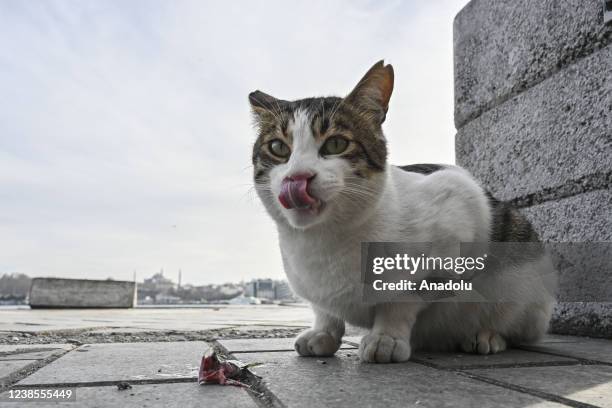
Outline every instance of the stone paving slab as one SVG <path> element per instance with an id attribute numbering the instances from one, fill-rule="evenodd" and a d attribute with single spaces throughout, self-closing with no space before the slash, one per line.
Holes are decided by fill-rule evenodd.
<path id="1" fill-rule="evenodd" d="M 584 341 L 585 337 L 562 335 L 550 334 L 546 334 L 537 344 L 560 343 L 572 343 L 577 342 Z M 358 347 L 360 343 L 362 336 L 343 336 L 343 342 L 354 345 Z"/>
<path id="2" fill-rule="evenodd" d="M 3 407 L 30 407 L 35 408 L 58 407 L 77 407 L 81 408 L 100 407 L 119 407 L 123 408 L 140 407 L 162 407 L 169 408 L 200 407 L 229 408 L 257 407 L 256 403 L 246 391 L 236 387 L 212 385 L 208 386 L 200 386 L 194 382 L 192 383 L 150 384 L 142 385 L 133 385 L 131 389 L 119 391 L 116 386 L 86 387 L 76 388 L 76 402 L 72 403 L 66 402 L 21 402 L 17 403 L 5 402 L 1 403 Z"/>
<path id="3" fill-rule="evenodd" d="M 258 352 L 264 352 L 295 351 L 294 344 L 296 338 L 276 338 L 274 339 L 240 339 L 218 340 L 217 342 L 223 346 L 229 353 Z M 355 349 L 355 346 L 343 343 L 340 349 Z"/>
<path id="4" fill-rule="evenodd" d="M 22 345 L 20 344 L 10 345 L 0 344 L 0 353 L 10 353 L 23 351 L 26 352 L 30 352 L 30 350 L 45 349 L 55 349 L 70 350 L 76 346 L 69 344 L 63 344 L 53 343 L 51 344 L 34 344 L 30 345 L 26 344 Z"/>
<path id="5" fill-rule="evenodd" d="M 515 407 L 520 406 L 557 407 L 561 405 L 541 399 L 537 397 L 471 379 L 453 372 L 438 370 L 414 363 L 382 365 L 374 364 L 362 364 L 354 357 L 344 357 L 343 353 L 331 358 L 304 358 L 290 352 L 272 352 L 268 353 L 244 353 L 240 355 L 241 360 L 248 362 L 261 362 L 265 363 L 252 369 L 256 374 L 262 376 L 269 390 L 273 393 L 287 406 L 334 407 L 376 406 L 395 407 L 417 406 L 422 407 L 452 407 L 463 406 L 486 407 Z"/>
<path id="6" fill-rule="evenodd" d="M 65 330 L 69 329 L 80 330 L 88 329 L 95 330 L 103 330 L 110 327 L 114 330 L 125 326 L 133 331 L 144 330 L 207 330 L 239 326 L 258 326 L 305 327 L 312 323 L 313 315 L 310 308 L 273 305 L 217 305 L 191 308 L 166 308 L 142 307 L 131 309 L 16 309 L 0 310 L 0 331 L 18 331 L 39 332 L 53 330 Z"/>
<path id="7" fill-rule="evenodd" d="M 612 340 L 587 338 L 577 338 L 579 341 L 571 343 L 550 343 L 525 346 L 521 346 L 525 349 L 542 353 L 550 353 L 562 355 L 570 357 L 597 361 L 612 364 Z"/>
<path id="8" fill-rule="evenodd" d="M 513 349 L 495 355 L 485 356 L 451 353 L 416 353 L 413 361 L 402 364 L 379 365 L 360 363 L 354 346 L 348 344 L 332 358 L 303 358 L 294 353 L 292 338 L 218 340 L 221 345 L 237 353 L 236 357 L 245 362 L 259 362 L 264 364 L 251 370 L 262 378 L 263 385 L 284 405 L 316 407 L 373 406 L 412 406 L 425 407 L 466 406 L 491 407 L 534 407 L 563 406 L 554 401 L 571 403 L 567 400 L 609 407 L 612 400 L 612 365 L 582 365 L 576 358 L 593 359 L 594 353 L 603 361 L 609 353 L 612 341 L 565 336 L 547 336 L 537 347 L 560 355 Z M 79 407 L 110 406 L 200 406 L 228 407 L 256 406 L 256 402 L 244 389 L 216 386 L 198 386 L 195 381 L 200 358 L 209 345 L 204 342 L 128 343 L 88 344 L 76 348 L 19 382 L 17 386 L 35 386 L 49 384 L 77 384 L 77 403 Z M 36 362 L 31 360 L 0 360 L 0 380 L 26 366 Z M 37 347 L 4 346 L 5 351 L 24 350 L 25 354 L 36 353 Z M 118 391 L 114 384 L 120 381 L 132 382 L 132 390 Z M 343 340 L 357 345 L 361 337 L 348 336 Z M 42 405 L 38 403 L 5 406 L 58 406 L 52 404 Z M 157 384 L 137 384 L 154 380 Z"/>
<path id="9" fill-rule="evenodd" d="M 3 384 L 5 379 L 11 374 L 33 363 L 33 360 L 10 360 L 8 361 L 4 361 L 0 362 L 0 384 Z"/>
<path id="10" fill-rule="evenodd" d="M 434 365 L 441 368 L 456 368 L 466 366 L 502 366 L 516 364 L 549 364 L 553 365 L 558 364 L 569 364 L 578 363 L 577 359 L 570 357 L 558 356 L 536 353 L 526 353 L 521 350 L 511 349 L 499 354 L 486 356 L 461 353 L 446 353 L 416 352 L 412 359 L 430 365 Z M 560 343 L 574 343 L 582 341 L 584 338 L 574 336 L 546 335 L 537 345 L 544 345 Z M 359 347 L 361 336 L 344 336 L 343 342 Z"/>
<path id="11" fill-rule="evenodd" d="M 434 366 L 438 368 L 444 368 L 499 367 L 504 367 L 516 365 L 566 365 L 577 364 L 580 362 L 573 358 L 539 353 L 535 352 L 515 349 L 510 349 L 496 354 L 486 355 L 459 353 L 447 353 L 425 352 L 417 351 L 412 358 L 415 361 Z"/>
<path id="12" fill-rule="evenodd" d="M 575 336 L 548 334 L 536 344 L 564 343 L 574 343 L 582 341 L 585 338 L 581 337 Z"/>
<path id="13" fill-rule="evenodd" d="M 171 343 L 122 343 L 94 344 L 81 346 L 56 360 L 23 380 L 18 384 L 48 384 L 79 383 L 103 381 L 123 381 L 153 379 L 160 379 L 193 378 L 197 376 L 197 372 L 201 358 L 209 345 L 204 342 L 181 342 Z"/>
<path id="14" fill-rule="evenodd" d="M 0 355 L 0 364 L 3 364 L 4 361 L 19 360 L 39 360 L 47 358 L 65 352 L 61 349 L 49 349 L 51 350 L 40 351 L 26 352 L 14 354 Z"/>
<path id="15" fill-rule="evenodd" d="M 500 369 L 496 370 L 470 370 L 471 373 L 516 385 L 554 394 L 569 399 L 602 407 L 612 407 L 612 367 L 600 365 L 583 365 L 581 366 L 537 367 Z"/>

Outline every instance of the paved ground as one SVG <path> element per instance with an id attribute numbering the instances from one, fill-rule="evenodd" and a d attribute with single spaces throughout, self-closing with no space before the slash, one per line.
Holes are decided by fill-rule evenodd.
<path id="1" fill-rule="evenodd" d="M 455 353 L 416 353 L 410 362 L 404 364 L 382 365 L 363 364 L 358 361 L 356 350 L 359 338 L 355 336 L 346 337 L 342 349 L 333 358 L 300 358 L 294 352 L 292 338 L 262 338 L 210 339 L 206 341 L 150 341 L 146 334 L 141 342 L 77 344 L 22 344 L 18 342 L 0 345 L 0 385 L 4 391 L 0 397 L 0 407 L 25 406 L 40 407 L 72 405 L 39 402 L 25 403 L 7 402 L 9 390 L 55 389 L 66 386 L 76 391 L 78 407 L 120 406 L 125 407 L 163 406 L 168 407 L 208 406 L 213 407 L 309 407 L 342 406 L 429 407 L 454 406 L 501 407 L 593 406 L 612 407 L 612 340 L 549 335 L 541 344 L 507 351 L 494 356 L 478 356 Z M 195 381 L 200 357 L 210 344 L 244 362 L 261 362 L 247 378 L 251 389 L 215 385 L 199 386 Z M 258 316 L 260 310 L 242 310 L 242 321 L 250 327 L 256 317 L 272 331 L 284 329 L 278 322 L 306 323 L 309 319 L 304 310 L 288 311 L 273 307 L 266 309 L 267 317 Z M 137 333 L 164 332 L 162 327 L 147 326 Z M 9 322 L 0 310 L 0 327 L 8 333 Z M 29 338 L 44 336 L 47 331 L 32 331 Z M 118 384 L 128 382 L 132 388 L 118 390 Z M 181 320 L 182 311 L 175 311 L 175 320 Z M 223 311 L 229 315 L 239 313 L 238 309 Z M 20 321 L 28 320 L 24 313 Z M 300 329 L 292 325 L 288 330 Z"/>
<path id="2" fill-rule="evenodd" d="M 220 338 L 253 337 L 285 337 L 292 336 L 310 325 L 312 314 L 309 308 L 304 305 L 279 306 L 275 305 L 244 306 L 232 305 L 218 305 L 205 307 L 113 309 L 0 309 L 0 344 L 37 344 L 70 342 L 74 344 L 161 341 L 211 340 Z"/>
<path id="3" fill-rule="evenodd" d="M 140 307 L 132 309 L 31 309 L 27 307 L 12 309 L 0 309 L 0 332 L 13 331 L 31 331 L 38 332 L 51 330 L 84 329 L 129 329 L 129 331 L 158 330 L 203 330 L 254 326 L 261 327 L 301 327 L 309 325 L 312 319 L 312 313 L 305 304 L 283 306 L 275 305 L 223 305 L 196 307 L 171 307 L 163 308 Z"/>

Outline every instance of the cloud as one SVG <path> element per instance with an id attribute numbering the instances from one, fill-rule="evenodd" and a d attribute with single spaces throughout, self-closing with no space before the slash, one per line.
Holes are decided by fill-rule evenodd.
<path id="1" fill-rule="evenodd" d="M 20 272 L 35 276 L 131 279 L 134 269 L 141 279 L 162 268 L 171 275 L 182 269 L 184 283 L 220 282 L 283 275 L 275 229 L 251 189 L 250 149 L 254 139 L 246 98 L 249 91 L 260 89 L 286 99 L 317 95 L 346 94 L 371 64 L 383 57 L 396 68 L 396 87 L 385 129 L 390 143 L 392 163 L 453 161 L 452 89 L 452 18 L 466 1 L 412 2 L 388 1 L 243 2 L 159 1 L 65 1 L 0 2 L 0 171 L 0 272 Z"/>

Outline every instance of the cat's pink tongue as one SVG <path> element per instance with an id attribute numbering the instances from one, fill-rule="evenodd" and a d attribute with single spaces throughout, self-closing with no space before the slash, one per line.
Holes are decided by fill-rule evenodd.
<path id="1" fill-rule="evenodd" d="M 287 178 L 282 182 L 281 191 L 278 198 L 283 207 L 290 209 L 294 208 L 299 209 L 305 209 L 310 207 L 318 201 L 308 193 L 308 187 L 309 177 L 293 177 L 291 178 Z"/>

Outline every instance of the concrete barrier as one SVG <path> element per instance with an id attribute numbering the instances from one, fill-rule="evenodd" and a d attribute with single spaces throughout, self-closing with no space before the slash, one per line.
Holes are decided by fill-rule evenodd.
<path id="1" fill-rule="evenodd" d="M 31 283 L 29 299 L 31 308 L 130 308 L 136 305 L 136 283 L 127 281 L 99 280 L 73 279 L 47 278 L 34 278 Z"/>
<path id="2" fill-rule="evenodd" d="M 571 1 L 567 0 L 517 1 L 471 0 L 454 19 L 456 162 L 469 170 L 498 198 L 514 203 L 532 223 L 542 239 L 549 242 L 585 242 L 612 241 L 612 75 L 612 24 L 604 22 L 602 0 Z M 551 327 L 556 333 L 612 337 L 612 300 L 596 302 L 586 300 L 610 282 L 612 270 L 611 266 L 592 270 L 561 270 L 560 294 L 572 299 L 585 298 L 585 302 L 561 302 L 555 310 Z"/>

